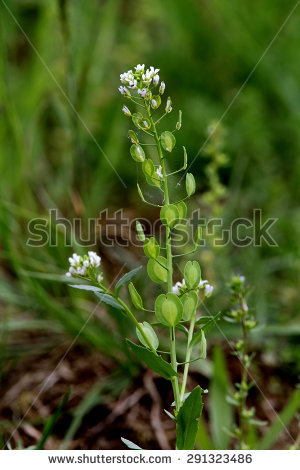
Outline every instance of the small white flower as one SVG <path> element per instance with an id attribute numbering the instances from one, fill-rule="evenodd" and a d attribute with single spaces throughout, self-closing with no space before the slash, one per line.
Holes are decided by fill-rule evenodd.
<path id="1" fill-rule="evenodd" d="M 153 79 L 153 83 L 156 87 L 158 85 L 159 81 L 159 76 L 160 75 L 156 74 Z"/>
<path id="2" fill-rule="evenodd" d="M 155 109 L 157 106 L 157 101 L 154 99 L 152 99 L 151 102 L 152 105 Z"/>
<path id="3" fill-rule="evenodd" d="M 70 272 L 66 272 L 65 276 L 67 277 L 71 277 L 71 273 Z"/>
<path id="4" fill-rule="evenodd" d="M 120 93 L 124 96 L 131 96 L 129 91 L 126 87 L 122 86 L 121 85 L 118 89 Z"/>
<path id="5" fill-rule="evenodd" d="M 179 280 L 172 288 L 172 292 L 178 295 L 180 293 L 180 289 L 184 289 L 186 287 L 184 278 L 181 283 Z"/>
<path id="6" fill-rule="evenodd" d="M 162 95 L 164 93 L 165 89 L 165 83 L 162 81 L 159 88 L 159 93 Z"/>
<path id="7" fill-rule="evenodd" d="M 150 84 L 152 79 L 152 75 L 148 69 L 145 74 L 142 75 L 142 79 L 144 83 L 144 84 L 148 85 Z"/>
<path id="8" fill-rule="evenodd" d="M 200 280 L 199 284 L 198 285 L 199 288 L 201 288 L 205 286 L 205 284 L 208 284 L 208 281 L 206 280 Z"/>
<path id="9" fill-rule="evenodd" d="M 242 307 L 245 312 L 248 312 L 248 307 L 246 303 L 244 301 Z"/>
<path id="10" fill-rule="evenodd" d="M 90 266 L 89 260 L 84 260 L 83 262 L 83 266 L 87 268 L 88 266 L 89 268 L 89 264 Z"/>
<path id="11" fill-rule="evenodd" d="M 124 105 L 123 104 L 122 110 L 125 115 L 130 117 L 131 115 L 131 113 L 128 107 Z"/>
<path id="12" fill-rule="evenodd" d="M 160 177 L 158 178 L 163 178 L 162 170 L 162 166 L 160 165 L 156 170 L 156 172 L 155 173 Z"/>
<path id="13" fill-rule="evenodd" d="M 156 69 L 152 66 L 150 66 L 150 70 L 146 70 L 151 74 L 152 77 L 156 75 L 160 70 L 161 69 Z"/>
<path id="14" fill-rule="evenodd" d="M 101 281 L 102 283 L 103 277 L 100 273 L 97 277 L 97 281 L 100 285 Z"/>
<path id="15" fill-rule="evenodd" d="M 243 284 L 245 281 L 245 276 L 241 275 L 240 278 L 240 280 Z"/>
<path id="16" fill-rule="evenodd" d="M 145 97 L 147 93 L 147 89 L 145 88 L 141 89 L 139 89 L 138 92 L 139 95 L 144 98 Z"/>
<path id="17" fill-rule="evenodd" d="M 88 253 L 90 261 L 90 265 L 93 267 L 99 267 L 101 263 L 101 259 L 95 252 L 89 251 Z"/>
<path id="18" fill-rule="evenodd" d="M 144 69 L 145 65 L 144 64 L 140 65 L 142 64 L 138 64 L 135 68 L 136 72 L 140 72 L 145 70 Z"/>
<path id="19" fill-rule="evenodd" d="M 214 287 L 207 283 L 206 285 L 205 283 L 205 297 L 210 297 L 211 293 L 212 294 Z"/>
<path id="20" fill-rule="evenodd" d="M 137 80 L 135 79 L 131 80 L 129 82 L 129 87 L 132 89 L 136 89 L 137 87 Z"/>

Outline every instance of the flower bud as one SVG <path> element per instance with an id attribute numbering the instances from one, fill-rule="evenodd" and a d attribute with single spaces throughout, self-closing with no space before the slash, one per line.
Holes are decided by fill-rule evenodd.
<path id="1" fill-rule="evenodd" d="M 131 116 L 131 113 L 127 106 L 123 105 L 122 110 L 125 115 L 129 117 Z"/>
<path id="2" fill-rule="evenodd" d="M 170 97 L 168 97 L 165 109 L 166 113 L 170 113 L 172 110 L 172 102 Z"/>
<path id="3" fill-rule="evenodd" d="M 162 81 L 159 88 L 159 93 L 162 95 L 164 93 L 165 89 L 165 83 Z"/>
<path id="4" fill-rule="evenodd" d="M 154 86 L 157 86 L 159 82 L 159 76 L 157 73 L 153 78 L 153 82 Z"/>

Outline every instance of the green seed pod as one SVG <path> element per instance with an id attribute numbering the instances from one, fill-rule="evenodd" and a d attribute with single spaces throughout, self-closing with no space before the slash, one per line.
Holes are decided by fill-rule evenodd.
<path id="1" fill-rule="evenodd" d="M 178 122 L 176 124 L 176 130 L 180 130 L 182 125 L 182 112 L 183 111 L 179 110 L 179 115 Z"/>
<path id="2" fill-rule="evenodd" d="M 146 175 L 146 180 L 149 185 L 157 187 L 161 187 L 161 181 L 158 176 L 158 175 L 155 174 L 155 171 L 151 177 Z"/>
<path id="3" fill-rule="evenodd" d="M 143 331 L 143 332 L 151 345 L 155 350 L 157 349 L 159 345 L 159 341 L 157 336 L 151 325 L 145 321 L 143 323 L 139 323 L 140 326 Z M 138 328 L 136 328 L 136 333 L 139 340 L 145 347 L 149 348 L 148 344 L 145 340 Z"/>
<path id="4" fill-rule="evenodd" d="M 179 212 L 177 206 L 172 204 L 169 204 L 162 207 L 160 213 L 160 218 L 163 224 L 164 225 L 173 228 L 179 220 Z"/>
<path id="5" fill-rule="evenodd" d="M 146 177 L 152 177 L 153 174 L 155 170 L 153 162 L 151 159 L 145 159 L 143 162 L 142 167 L 143 173 L 144 173 Z"/>
<path id="6" fill-rule="evenodd" d="M 183 305 L 183 319 L 189 321 L 191 320 L 191 318 L 195 311 L 197 307 L 198 303 L 198 296 L 196 292 L 194 291 L 188 291 L 190 292 L 186 292 L 181 298 L 181 301 Z"/>
<path id="7" fill-rule="evenodd" d="M 185 266 L 184 271 L 184 279 L 187 287 L 190 289 L 196 288 L 199 284 L 201 277 L 201 270 L 198 262 L 196 261 L 188 261 Z"/>
<path id="8" fill-rule="evenodd" d="M 130 282 L 128 286 L 129 292 L 133 305 L 139 310 L 143 310 L 143 304 L 141 296 L 139 294 L 134 286 L 132 282 Z"/>
<path id="9" fill-rule="evenodd" d="M 134 131 L 133 130 L 129 130 L 128 133 L 128 135 L 130 139 L 133 144 L 139 144 L 139 141 Z"/>
<path id="10" fill-rule="evenodd" d="M 161 141 L 161 144 L 164 150 L 171 152 L 175 146 L 176 144 L 176 140 L 174 136 L 171 132 L 167 131 L 166 131 L 162 133 L 160 137 Z"/>
<path id="11" fill-rule="evenodd" d="M 159 284 L 161 284 L 167 282 L 168 276 L 167 263 L 167 259 L 161 256 L 157 256 L 159 257 L 155 260 L 156 259 L 151 259 L 148 261 L 147 268 L 147 272 L 151 280 Z"/>
<path id="12" fill-rule="evenodd" d="M 132 114 L 132 120 L 135 126 L 139 128 L 139 123 L 142 118 L 143 120 L 143 115 L 139 112 Z"/>
<path id="13" fill-rule="evenodd" d="M 165 294 L 161 294 L 156 300 L 155 305 L 155 314 L 159 322 L 167 326 L 172 327 L 179 323 L 182 318 L 183 312 L 183 306 L 178 296 L 172 293 Z"/>
<path id="14" fill-rule="evenodd" d="M 149 119 L 143 117 L 142 119 L 139 119 L 138 124 L 138 128 L 142 129 L 143 130 L 149 130 L 151 127 L 151 123 Z"/>
<path id="15" fill-rule="evenodd" d="M 144 243 L 146 238 L 144 232 L 143 228 L 140 222 L 138 221 L 136 221 L 136 227 L 137 235 L 140 241 Z"/>
<path id="16" fill-rule="evenodd" d="M 154 237 L 149 237 L 151 238 L 146 239 L 144 245 L 144 251 L 147 257 L 150 258 L 156 259 L 159 255 L 160 249 L 159 245 Z"/>
<path id="17" fill-rule="evenodd" d="M 194 177 L 191 173 L 187 173 L 186 176 L 186 191 L 188 196 L 190 196 L 195 193 L 196 186 Z"/>
<path id="18" fill-rule="evenodd" d="M 130 152 L 133 159 L 138 162 L 143 162 L 145 159 L 145 154 L 143 149 L 140 145 L 136 144 L 133 144 L 130 148 Z"/>
<path id="19" fill-rule="evenodd" d="M 179 219 L 181 220 L 186 218 L 187 214 L 187 207 L 183 200 L 180 202 L 176 204 L 176 205 L 179 215 Z"/>
<path id="20" fill-rule="evenodd" d="M 202 227 L 198 226 L 196 229 L 194 237 L 194 244 L 195 246 L 199 246 L 201 242 L 202 238 Z"/>
<path id="21" fill-rule="evenodd" d="M 152 97 L 151 102 L 151 106 L 153 109 L 157 109 L 161 104 L 161 99 L 160 95 L 155 95 L 153 96 Z"/>

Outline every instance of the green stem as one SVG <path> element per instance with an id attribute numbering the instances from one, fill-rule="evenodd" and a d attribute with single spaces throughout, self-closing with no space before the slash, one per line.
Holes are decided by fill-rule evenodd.
<path id="1" fill-rule="evenodd" d="M 191 343 L 193 336 L 194 329 L 196 317 L 196 312 L 195 312 L 192 317 L 190 322 L 190 326 L 188 336 L 186 354 L 185 362 L 186 362 L 184 369 L 182 385 L 180 399 L 182 403 L 183 399 L 185 392 L 187 380 L 189 369 L 190 361 L 192 350 Z"/>
<path id="2" fill-rule="evenodd" d="M 154 122 L 148 105 L 145 100 L 145 104 L 148 116 L 151 123 L 151 127 L 153 132 L 157 148 L 160 164 L 162 168 L 163 182 L 164 204 L 169 204 L 169 195 L 167 177 L 164 158 L 155 123 Z M 166 251 L 167 263 L 168 277 L 167 281 L 168 285 L 168 292 L 172 294 L 173 278 L 172 248 L 171 241 L 171 230 L 167 225 L 166 230 Z M 177 372 L 176 342 L 175 337 L 175 327 L 170 328 L 170 347 L 171 363 L 173 368 Z M 177 377 L 173 377 L 172 381 L 176 410 L 178 411 L 180 407 L 180 399 L 178 379 Z"/>
<path id="3" fill-rule="evenodd" d="M 173 369 L 177 371 L 176 347 L 175 338 L 175 329 L 174 327 L 170 327 L 170 346 L 171 364 L 173 368 Z M 173 377 L 172 382 L 174 394 L 175 403 L 176 411 L 179 411 L 180 406 L 181 402 L 180 397 L 179 386 L 177 377 Z"/>

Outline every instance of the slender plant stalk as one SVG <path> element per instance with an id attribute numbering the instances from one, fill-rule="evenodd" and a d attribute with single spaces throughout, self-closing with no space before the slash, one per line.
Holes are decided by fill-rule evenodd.
<path id="1" fill-rule="evenodd" d="M 169 205 L 169 194 L 167 176 L 166 172 L 165 163 L 162 150 L 155 123 L 154 122 L 150 111 L 149 106 L 145 100 L 145 105 L 149 119 L 151 123 L 151 127 L 154 134 L 157 150 L 161 167 L 162 167 L 163 183 L 164 203 Z M 173 279 L 173 268 L 171 232 L 170 228 L 167 225 L 166 230 L 166 254 L 167 262 L 168 284 L 168 292 L 172 293 Z M 170 347 L 171 363 L 173 368 L 177 373 L 176 341 L 175 338 L 175 329 L 171 327 L 170 330 Z M 181 403 L 180 396 L 178 378 L 174 377 L 172 381 L 175 403 L 176 410 L 178 411 Z"/>
<path id="2" fill-rule="evenodd" d="M 191 342 L 192 341 L 195 324 L 196 316 L 196 312 L 195 312 L 192 317 L 190 323 L 190 328 L 189 328 L 187 344 L 186 355 L 185 361 L 186 363 L 184 369 L 182 385 L 181 390 L 180 401 L 182 402 L 184 397 L 186 386 L 189 369 L 189 363 L 191 356 L 192 351 Z"/>

